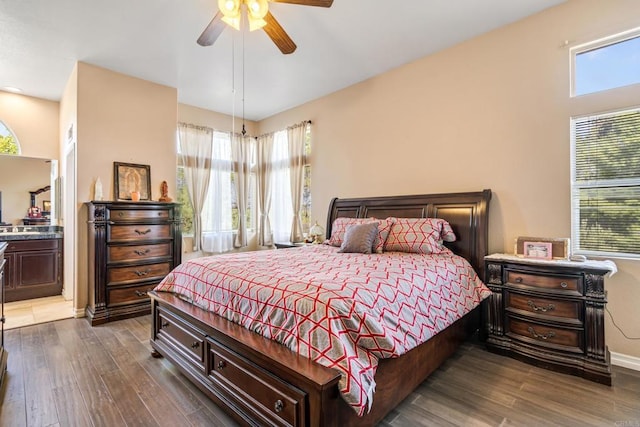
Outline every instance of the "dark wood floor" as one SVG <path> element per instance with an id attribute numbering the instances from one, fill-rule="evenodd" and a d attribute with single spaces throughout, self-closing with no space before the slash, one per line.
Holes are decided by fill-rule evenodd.
<path id="1" fill-rule="evenodd" d="M 233 422 L 180 374 L 167 360 L 150 358 L 149 334 L 151 317 L 145 316 L 91 328 L 85 319 L 71 319 L 10 330 L 5 333 L 5 345 L 9 353 L 8 374 L 1 395 L 0 426 L 234 426 Z M 640 372 L 614 367 L 613 387 L 607 387 L 575 377 L 557 374 L 486 352 L 479 343 L 467 343 L 383 421 L 382 426 L 538 426 L 543 425 L 640 427 Z"/>

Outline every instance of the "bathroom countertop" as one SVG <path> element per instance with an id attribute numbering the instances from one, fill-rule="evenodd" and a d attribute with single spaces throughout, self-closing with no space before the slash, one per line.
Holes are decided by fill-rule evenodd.
<path id="1" fill-rule="evenodd" d="M 56 239 L 63 238 L 63 233 L 61 232 L 0 232 L 0 241 L 25 240 L 33 240 L 52 239 Z"/>

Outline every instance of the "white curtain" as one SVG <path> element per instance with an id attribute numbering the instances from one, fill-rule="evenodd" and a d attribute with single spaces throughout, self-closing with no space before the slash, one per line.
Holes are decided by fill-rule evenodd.
<path id="1" fill-rule="evenodd" d="M 273 236 L 269 214 L 272 204 L 272 175 L 273 167 L 272 163 L 274 144 L 274 133 L 268 133 L 257 138 L 257 159 L 258 157 L 257 167 L 258 204 L 260 215 L 258 235 L 258 246 L 273 246 Z"/>
<path id="2" fill-rule="evenodd" d="M 235 135 L 232 139 L 232 159 L 236 166 L 235 185 L 237 199 L 236 200 L 238 212 L 238 228 L 235 243 L 236 248 L 244 247 L 248 245 L 247 224 L 246 222 L 250 187 L 251 149 L 254 138 L 240 135 Z"/>
<path id="3" fill-rule="evenodd" d="M 201 249 L 202 227 L 201 214 L 202 214 L 208 190 L 210 180 L 212 144 L 213 140 L 213 129 L 181 123 L 178 126 L 178 139 L 181 162 L 184 168 L 186 185 L 192 204 L 194 211 L 194 216 L 193 225 L 194 229 L 193 250 L 197 251 Z"/>
<path id="4" fill-rule="evenodd" d="M 293 214 L 291 227 L 290 238 L 290 242 L 300 242 L 304 239 L 302 226 L 301 213 L 301 205 L 303 192 L 305 156 L 305 139 L 308 122 L 304 122 L 300 124 L 287 129 L 289 167 L 292 214 Z"/>
<path id="5" fill-rule="evenodd" d="M 231 209 L 233 196 L 232 191 L 232 153 L 230 137 L 229 133 L 213 132 L 213 147 L 211 156 L 212 162 L 210 173 L 210 182 L 207 202 L 203 211 L 203 226 L 202 249 L 207 252 L 214 253 L 226 252 L 234 248 L 232 213 Z"/>
<path id="6" fill-rule="evenodd" d="M 289 159 L 287 137 L 287 131 L 279 131 L 274 134 L 274 145 L 272 155 L 272 163 L 273 167 L 271 177 L 272 201 L 272 207 L 269 213 L 270 222 L 272 226 L 274 242 L 287 242 L 290 240 L 291 228 L 293 217 L 291 197 L 291 186 L 289 172 Z"/>

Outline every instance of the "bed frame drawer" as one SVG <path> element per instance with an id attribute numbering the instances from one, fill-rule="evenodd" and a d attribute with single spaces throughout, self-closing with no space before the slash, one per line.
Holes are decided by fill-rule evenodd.
<path id="1" fill-rule="evenodd" d="M 261 424 L 283 426 L 302 426 L 306 424 L 304 419 L 306 399 L 306 393 L 290 384 L 280 380 L 265 370 L 209 337 L 207 337 L 209 351 L 208 364 L 208 375 L 211 380 L 219 384 L 221 388 L 234 403 L 253 414 L 258 414 L 262 419 Z"/>
<path id="2" fill-rule="evenodd" d="M 205 365 L 205 334 L 192 327 L 170 312 L 165 310 L 158 310 L 156 313 L 156 330 L 154 335 L 156 340 L 167 342 L 171 346 L 173 350 L 178 352 L 186 359 L 192 362 L 198 369 L 204 373 Z"/>

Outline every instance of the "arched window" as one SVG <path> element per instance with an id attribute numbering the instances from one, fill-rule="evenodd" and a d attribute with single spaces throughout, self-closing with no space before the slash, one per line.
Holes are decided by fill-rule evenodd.
<path id="1" fill-rule="evenodd" d="M 17 138 L 11 130 L 0 120 L 0 154 L 9 154 L 20 155 L 20 147 Z"/>

